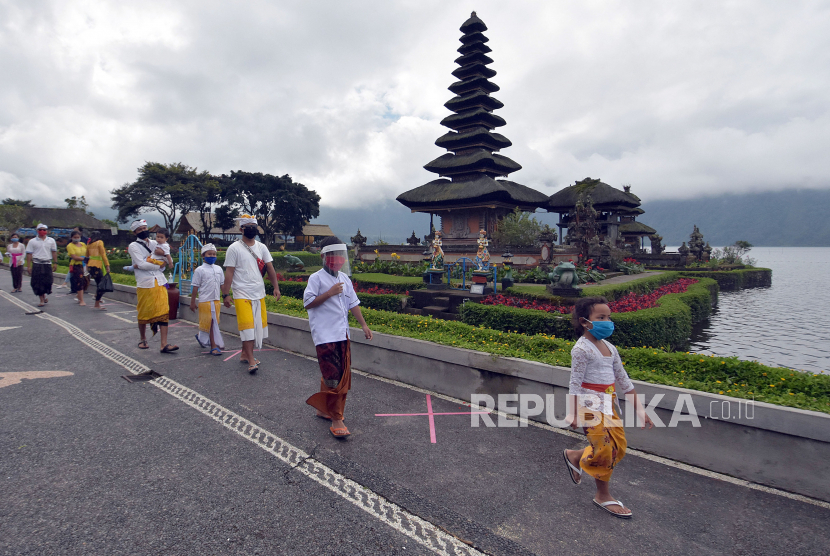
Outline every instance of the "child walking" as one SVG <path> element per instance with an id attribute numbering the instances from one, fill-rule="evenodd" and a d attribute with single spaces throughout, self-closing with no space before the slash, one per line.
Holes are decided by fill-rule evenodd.
<path id="1" fill-rule="evenodd" d="M 308 311 L 310 327 L 322 376 L 320 390 L 309 398 L 306 403 L 317 409 L 317 417 L 333 421 L 329 431 L 338 439 L 351 435 L 344 422 L 345 400 L 351 384 L 349 327 L 348 314 L 352 314 L 361 326 L 366 339 L 371 340 L 373 336 L 360 311 L 359 302 L 349 276 L 349 265 L 347 246 L 334 237 L 323 239 L 321 253 L 324 267 L 310 276 L 303 297 L 304 306 Z"/>
<path id="2" fill-rule="evenodd" d="M 219 328 L 221 288 L 224 283 L 224 273 L 220 266 L 215 265 L 217 254 L 214 244 L 207 244 L 202 247 L 201 252 L 204 263 L 194 271 L 191 283 L 192 287 L 190 307 L 191 311 L 197 311 L 196 299 L 198 295 L 199 331 L 196 337 L 197 342 L 204 348 L 210 346 L 210 353 L 215 356 L 220 356 L 224 347 L 223 339 Z"/>
<path id="3" fill-rule="evenodd" d="M 572 316 L 572 322 L 578 339 L 571 351 L 572 360 L 569 390 L 570 401 L 567 419 L 572 428 L 583 427 L 589 443 L 586 448 L 579 450 L 565 450 L 563 454 L 571 480 L 576 484 L 580 484 L 584 473 L 590 475 L 596 481 L 596 493 L 593 499 L 595 505 L 619 518 L 632 518 L 632 511 L 610 494 L 609 484 L 614 469 L 625 454 L 627 444 L 623 424 L 614 406 L 618 393 L 633 396 L 638 420 L 642 427 L 652 428 L 653 424 L 638 399 L 633 385 L 623 366 L 617 349 L 605 339 L 613 333 L 614 324 L 610 319 L 611 311 L 604 297 L 587 297 L 576 302 Z"/>

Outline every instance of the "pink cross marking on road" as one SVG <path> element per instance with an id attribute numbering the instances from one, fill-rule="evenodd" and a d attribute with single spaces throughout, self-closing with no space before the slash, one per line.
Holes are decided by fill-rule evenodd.
<path id="1" fill-rule="evenodd" d="M 222 361 L 225 362 L 240 354 L 243 351 L 240 349 L 238 350 L 227 350 L 222 353 L 231 353 L 231 355 Z M 254 352 L 269 351 L 278 351 L 278 349 L 272 348 L 266 348 L 264 349 L 255 349 Z M 210 353 L 208 352 L 202 352 L 205 353 Z"/>
<path id="2" fill-rule="evenodd" d="M 380 417 L 416 416 L 428 416 L 430 431 L 430 439 L 432 444 L 437 443 L 434 416 L 439 415 L 461 415 L 484 414 L 490 412 L 484 411 L 478 411 L 474 412 L 470 411 L 466 412 L 434 412 L 432 408 L 431 395 L 426 395 L 427 413 L 411 413 L 389 414 L 375 414 L 375 416 Z"/>

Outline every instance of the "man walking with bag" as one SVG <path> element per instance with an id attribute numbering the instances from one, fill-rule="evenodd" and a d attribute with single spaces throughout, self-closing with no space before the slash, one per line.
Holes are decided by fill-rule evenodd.
<path id="1" fill-rule="evenodd" d="M 248 370 L 250 374 L 256 374 L 260 362 L 254 356 L 254 347 L 261 349 L 264 338 L 268 338 L 267 311 L 265 305 L 266 292 L 263 277 L 267 273 L 273 287 L 273 296 L 277 301 L 281 297 L 276 273 L 272 265 L 273 258 L 265 245 L 257 241 L 258 228 L 256 219 L 252 216 L 243 214 L 235 219 L 242 233 L 242 238 L 228 247 L 225 259 L 225 280 L 222 290 L 223 303 L 227 307 L 231 307 L 231 297 L 228 290 L 233 290 L 233 301 L 236 311 L 238 327 L 242 344 L 241 361 L 249 365 Z"/>

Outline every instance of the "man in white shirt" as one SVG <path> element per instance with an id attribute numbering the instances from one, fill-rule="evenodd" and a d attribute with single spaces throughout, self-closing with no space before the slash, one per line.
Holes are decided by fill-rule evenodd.
<path id="1" fill-rule="evenodd" d="M 134 269 L 137 287 L 138 307 L 138 326 L 140 334 L 140 341 L 138 345 L 139 349 L 148 349 L 149 345 L 146 339 L 146 326 L 150 324 L 154 337 L 160 327 L 161 333 L 161 353 L 169 353 L 178 350 L 178 346 L 168 345 L 168 337 L 169 303 L 166 285 L 167 281 L 163 273 L 160 269 L 165 263 L 155 259 L 154 255 L 161 259 L 164 253 L 162 249 L 158 247 L 155 241 L 150 239 L 146 220 L 136 220 L 131 225 L 131 229 L 136 236 L 136 240 L 129 245 L 128 250 Z"/>
<path id="2" fill-rule="evenodd" d="M 229 308 L 231 299 L 229 292 L 232 289 L 242 347 L 241 360 L 249 365 L 248 370 L 250 374 L 256 374 L 260 362 L 254 356 L 254 346 L 261 349 L 264 338 L 268 338 L 267 311 L 265 305 L 266 293 L 262 269 L 266 271 L 273 287 L 273 296 L 276 301 L 281 297 L 276 273 L 272 265 L 273 258 L 265 245 L 257 241 L 258 228 L 256 219 L 252 216 L 243 214 L 235 219 L 242 232 L 242 238 L 228 247 L 225 259 L 225 282 L 222 289 L 224 305 Z"/>
<path id="3" fill-rule="evenodd" d="M 31 278 L 31 286 L 35 295 L 39 296 L 40 300 L 39 307 L 43 307 L 48 301 L 47 295 L 52 293 L 53 273 L 57 267 L 57 246 L 54 238 L 48 237 L 48 226 L 43 223 L 39 223 L 36 228 L 38 236 L 29 241 L 26 248 L 27 271 Z"/>
<path id="4" fill-rule="evenodd" d="M 347 394 L 350 388 L 350 347 L 348 314 L 352 314 L 361 326 L 366 339 L 371 340 L 373 336 L 362 315 L 357 297 L 349 276 L 348 253 L 346 245 L 333 236 L 322 241 L 323 268 L 310 276 L 303 297 L 304 305 L 308 312 L 312 338 L 315 343 L 319 366 L 322 373 L 320 391 L 309 398 L 306 403 L 316 408 L 318 417 L 332 420 L 331 433 L 339 439 L 350 435 L 344 423 L 344 411 Z"/>

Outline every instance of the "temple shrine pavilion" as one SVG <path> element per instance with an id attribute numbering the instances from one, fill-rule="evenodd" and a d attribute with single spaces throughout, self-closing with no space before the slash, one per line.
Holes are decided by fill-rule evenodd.
<path id="1" fill-rule="evenodd" d="M 399 195 L 396 199 L 413 212 L 427 213 L 440 217 L 440 224 L 435 228 L 442 231 L 445 247 L 458 247 L 474 245 L 481 229 L 491 234 L 495 231 L 498 220 L 516 208 L 532 213 L 548 201 L 548 196 L 527 186 L 503 179 L 522 168 L 519 164 L 507 157 L 496 153 L 512 144 L 505 136 L 492 131 L 506 124 L 505 120 L 493 113 L 504 104 L 490 95 L 500 88 L 489 80 L 497 72 L 487 67 L 493 60 L 486 55 L 492 50 L 486 44 L 489 40 L 483 33 L 488 28 L 475 12 L 460 28 L 462 35 L 458 52 L 462 55 L 454 61 L 460 66 L 451 73 L 458 79 L 448 89 L 456 95 L 444 105 L 455 113 L 443 119 L 440 123 L 451 130 L 436 140 L 435 144 L 449 152 L 426 164 L 425 169 L 439 175 L 438 179 Z"/>
<path id="2" fill-rule="evenodd" d="M 608 240 L 610 244 L 617 247 L 634 246 L 639 247 L 644 237 L 656 234 L 654 229 L 636 220 L 644 211 L 639 207 L 641 203 L 640 198 L 630 192 L 630 185 L 621 190 L 595 179 L 589 177 L 563 189 L 550 196 L 545 206 L 549 212 L 559 213 L 560 243 L 569 241 L 565 230 L 576 226 L 576 209 L 578 202 L 586 203 L 589 198 L 595 211 L 600 241 Z"/>

